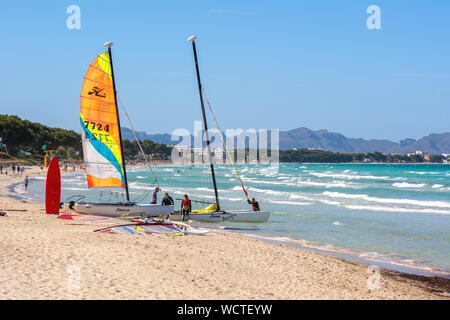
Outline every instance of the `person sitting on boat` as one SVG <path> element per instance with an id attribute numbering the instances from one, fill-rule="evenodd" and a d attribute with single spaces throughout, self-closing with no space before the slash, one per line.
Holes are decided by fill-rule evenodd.
<path id="1" fill-rule="evenodd" d="M 174 202 L 172 197 L 170 197 L 168 193 L 165 193 L 165 195 L 162 201 L 162 205 L 174 205 Z"/>
<path id="2" fill-rule="evenodd" d="M 156 187 L 152 195 L 152 199 L 151 204 L 156 204 L 157 202 L 157 194 L 160 190 L 159 187 Z"/>
<path id="3" fill-rule="evenodd" d="M 184 196 L 184 200 L 182 200 L 181 211 L 183 215 L 188 215 L 191 211 L 192 207 L 191 206 L 191 202 L 189 198 L 188 200 L 188 196 L 186 193 Z"/>
<path id="4" fill-rule="evenodd" d="M 248 201 L 248 203 L 252 205 L 253 211 L 260 211 L 259 204 L 255 199 L 256 198 L 252 198 L 252 200 L 248 200 L 250 199 L 246 200 Z"/>

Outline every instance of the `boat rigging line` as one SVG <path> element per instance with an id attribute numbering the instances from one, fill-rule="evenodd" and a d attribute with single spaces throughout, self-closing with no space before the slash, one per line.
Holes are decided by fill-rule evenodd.
<path id="1" fill-rule="evenodd" d="M 225 140 L 221 129 L 216 119 L 213 111 L 203 86 L 202 85 L 202 90 L 204 95 L 210 111 L 217 128 L 219 132 L 224 146 L 229 159 L 233 166 L 237 177 L 240 183 L 247 200 L 248 202 L 249 200 L 248 194 L 241 179 L 236 166 L 230 153 Z"/>

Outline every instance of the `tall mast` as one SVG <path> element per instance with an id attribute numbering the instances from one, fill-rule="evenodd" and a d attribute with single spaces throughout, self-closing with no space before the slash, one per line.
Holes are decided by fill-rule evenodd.
<path id="1" fill-rule="evenodd" d="M 126 196 L 128 203 L 130 200 L 128 186 L 126 169 L 125 158 L 123 148 L 121 129 L 119 113 L 119 110 L 117 104 L 117 97 L 115 81 L 114 75 L 113 62 L 112 57 L 111 48 L 113 44 L 112 42 L 108 42 L 103 45 L 108 48 L 109 58 L 110 58 L 111 72 L 114 94 L 115 107 L 116 111 L 117 119 L 119 134 L 120 142 L 120 146 L 122 158 L 124 175 L 124 179 L 126 192 Z"/>
<path id="2" fill-rule="evenodd" d="M 201 105 L 203 119 L 205 132 L 206 141 L 210 163 L 212 177 L 214 188 L 216 203 L 217 210 L 220 210 L 219 200 L 217 187 L 216 183 L 215 174 L 212 156 L 209 137 L 206 117 L 203 98 L 202 91 L 198 62 L 195 42 L 196 38 L 195 36 L 192 36 L 186 40 L 192 43 L 197 77 L 199 93 Z"/>

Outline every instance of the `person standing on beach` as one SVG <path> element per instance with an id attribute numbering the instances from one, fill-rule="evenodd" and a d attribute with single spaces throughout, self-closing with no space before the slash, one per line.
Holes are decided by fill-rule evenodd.
<path id="1" fill-rule="evenodd" d="M 20 167 L 20 175 L 22 176 L 24 171 L 24 167 Z"/>
<path id="2" fill-rule="evenodd" d="M 157 202 L 157 194 L 160 190 L 159 187 L 156 187 L 152 195 L 152 199 L 151 204 L 156 204 Z"/>
<path id="3" fill-rule="evenodd" d="M 0 165 L 0 174 L 3 174 L 3 167 L 4 166 Z"/>
<path id="4" fill-rule="evenodd" d="M 184 195 L 184 200 L 182 202 L 181 209 L 183 216 L 186 215 L 188 215 L 190 213 L 192 208 L 190 199 L 189 199 L 187 194 Z M 184 221 L 184 218 L 183 219 Z"/>
<path id="5" fill-rule="evenodd" d="M 16 168 L 14 164 L 13 163 L 12 170 L 14 176 L 15 174 L 15 172 Z"/>
<path id="6" fill-rule="evenodd" d="M 28 180 L 28 176 L 26 176 L 25 180 L 24 184 L 25 182 L 25 190 L 27 190 L 28 185 L 29 181 Z"/>

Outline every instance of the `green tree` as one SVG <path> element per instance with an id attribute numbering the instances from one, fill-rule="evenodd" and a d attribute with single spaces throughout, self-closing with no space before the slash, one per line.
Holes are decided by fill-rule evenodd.
<path id="1" fill-rule="evenodd" d="M 68 155 L 68 150 L 63 146 L 59 146 L 56 150 L 56 156 L 60 159 L 66 159 Z"/>

